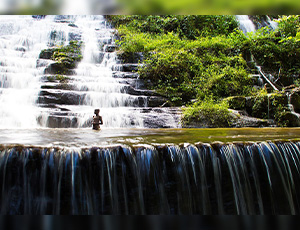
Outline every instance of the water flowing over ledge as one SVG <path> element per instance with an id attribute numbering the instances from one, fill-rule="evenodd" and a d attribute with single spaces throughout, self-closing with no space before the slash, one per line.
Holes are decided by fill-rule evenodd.
<path id="1" fill-rule="evenodd" d="M 124 131 L 117 138 L 124 141 L 113 144 L 113 137 L 108 130 L 103 130 L 97 133 L 99 140 L 98 145 L 91 144 L 84 146 L 63 145 L 55 141 L 47 146 L 35 146 L 11 144 L 1 145 L 0 152 L 0 182 L 1 188 L 0 205 L 2 214 L 298 214 L 300 210 L 299 202 L 300 186 L 299 182 L 300 152 L 300 141 L 269 141 L 229 143 L 216 142 L 208 143 L 178 144 L 163 144 L 167 133 L 178 133 L 173 138 L 184 140 L 184 135 L 189 136 L 193 140 L 191 133 L 198 134 L 198 141 L 205 137 L 214 138 L 223 133 L 228 141 L 230 129 L 202 130 L 178 130 L 165 130 L 159 144 L 159 137 L 156 130 L 152 130 L 147 133 L 143 130 Z M 245 129 L 244 132 L 251 136 L 255 130 L 267 139 L 276 139 L 281 135 L 281 139 L 295 139 L 300 129 L 285 129 L 285 138 L 282 129 Z M 100 132 L 112 143 L 101 142 Z M 232 135 L 231 140 L 237 140 L 242 141 L 241 129 L 239 137 Z M 55 137 L 64 141 L 63 134 L 60 136 L 56 133 Z M 51 129 L 48 134 L 55 131 Z M 71 137 L 69 132 L 66 137 Z M 33 137 L 28 135 L 28 140 Z M 91 130 L 86 131 L 95 134 Z M 72 137 L 76 140 L 76 135 Z"/>

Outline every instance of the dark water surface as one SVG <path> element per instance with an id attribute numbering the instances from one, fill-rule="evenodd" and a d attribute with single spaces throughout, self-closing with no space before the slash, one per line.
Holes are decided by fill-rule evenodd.
<path id="1" fill-rule="evenodd" d="M 56 129 L 44 128 L 42 129 L 0 129 L 0 144 L 6 145 L 15 144 L 49 146 L 72 147 L 102 146 L 102 145 L 125 144 L 131 145 L 140 144 L 155 144 L 170 143 L 174 144 L 187 143 L 195 143 L 199 142 L 210 143 L 218 141 L 226 143 L 235 142 L 259 142 L 263 141 L 290 140 L 300 140 L 300 128 L 228 128 L 206 129 L 121 129 L 103 129 L 99 131 L 94 131 L 89 128 L 79 129 Z"/>

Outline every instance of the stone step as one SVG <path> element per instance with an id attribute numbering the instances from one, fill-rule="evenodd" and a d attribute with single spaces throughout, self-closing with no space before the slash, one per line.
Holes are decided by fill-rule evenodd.
<path id="1" fill-rule="evenodd" d="M 50 128 L 78 128 L 78 119 L 77 117 L 73 117 L 51 115 L 47 117 L 46 126 Z M 43 125 L 42 122 L 43 119 L 41 115 L 37 120 L 40 125 Z"/>
<path id="2" fill-rule="evenodd" d="M 56 104 L 63 105 L 61 104 L 70 105 L 82 105 L 84 100 L 86 96 L 86 94 L 78 94 L 70 91 L 68 92 L 50 92 L 46 90 L 43 90 L 39 92 L 39 94 L 37 102 L 39 104 Z"/>
<path id="3" fill-rule="evenodd" d="M 138 108 L 134 109 L 133 113 L 138 114 L 144 120 L 143 126 L 146 128 L 168 128 L 181 127 L 180 120 L 181 114 L 182 116 L 181 108 L 177 107 L 167 108 L 155 107 L 153 108 L 147 107 L 143 108 Z M 80 126 L 82 128 L 91 127 L 92 121 L 92 113 L 91 118 L 86 120 L 80 125 L 79 124 L 80 119 L 83 117 L 75 113 L 60 111 L 51 111 L 48 117 L 39 116 L 38 121 L 41 124 L 46 121 L 47 127 L 54 128 L 77 128 Z M 134 127 L 136 124 L 135 116 L 127 116 L 132 121 L 130 122 Z"/>
<path id="4" fill-rule="evenodd" d="M 123 92 L 131 95 L 135 95 L 148 96 L 154 96 L 161 97 L 161 95 L 152 90 L 141 89 L 137 89 L 131 86 L 126 86 L 123 88 Z"/>
<path id="5" fill-rule="evenodd" d="M 112 65 L 112 69 L 113 71 L 128 72 L 137 72 L 139 67 L 143 66 L 143 64 L 137 64 L 128 63 L 124 64 L 117 64 L 113 66 Z"/>
<path id="6" fill-rule="evenodd" d="M 105 45 L 103 48 L 104 52 L 106 52 L 111 53 L 116 51 L 118 47 L 117 45 L 113 44 L 108 44 L 110 45 Z"/>
<path id="7" fill-rule="evenodd" d="M 134 72 L 127 72 L 115 71 L 117 72 L 113 72 L 112 76 L 115 78 L 128 78 L 137 79 L 139 76 L 139 74 Z"/>

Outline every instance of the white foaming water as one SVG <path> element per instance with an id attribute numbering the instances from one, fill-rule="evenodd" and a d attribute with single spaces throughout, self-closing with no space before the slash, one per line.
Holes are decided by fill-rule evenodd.
<path id="1" fill-rule="evenodd" d="M 114 30 L 108 26 L 103 16 L 48 16 L 44 19 L 38 20 L 28 16 L 0 16 L 0 128 L 74 127 L 90 127 L 94 109 L 100 108 L 100 114 L 103 118 L 105 128 L 135 127 L 142 128 L 147 118 L 156 123 L 158 119 L 164 118 L 163 126 L 178 127 L 174 117 L 166 110 L 157 110 L 157 113 L 146 113 L 140 107 L 147 107 L 148 96 L 138 95 L 130 95 L 126 91 L 130 86 L 129 80 L 113 78 L 114 70 L 118 62 L 116 52 L 113 52 L 114 40 Z M 44 74 L 44 70 L 53 61 L 38 58 L 41 50 L 46 48 L 69 44 L 70 40 L 79 40 L 83 42 L 82 54 L 83 58 L 74 71 L 74 75 L 68 76 L 68 88 L 63 88 L 60 82 L 49 82 L 50 75 Z M 68 102 L 64 101 L 61 97 L 65 98 Z"/>
<path id="2" fill-rule="evenodd" d="M 236 17 L 240 25 L 240 29 L 245 33 L 243 34 L 247 34 L 249 32 L 253 32 L 257 29 L 255 29 L 255 25 L 253 23 L 249 18 L 248 15 L 236 15 Z"/>
<path id="3" fill-rule="evenodd" d="M 271 19 L 268 15 L 267 18 L 267 20 L 271 28 L 274 30 L 278 27 L 278 23 L 272 20 Z"/>
<path id="4" fill-rule="evenodd" d="M 28 128 L 37 127 L 36 117 L 39 111 L 35 105 L 40 86 L 39 81 L 39 76 L 41 75 L 43 70 L 40 68 L 36 68 L 36 62 L 41 49 L 46 48 L 46 43 L 48 40 L 48 30 L 46 24 L 48 24 L 48 20 L 43 21 L 36 21 L 30 16 L 0 16 L 0 128 Z"/>
<path id="5" fill-rule="evenodd" d="M 49 115 L 55 113 L 60 109 L 67 111 L 69 119 L 76 118 L 79 127 L 89 126 L 95 108 L 100 108 L 100 114 L 103 118 L 104 123 L 104 127 L 108 128 L 131 127 L 143 127 L 143 119 L 139 115 L 140 113 L 133 107 L 146 105 L 137 102 L 143 100 L 143 96 L 134 96 L 127 94 L 124 90 L 125 84 L 121 84 L 117 79 L 113 78 L 113 72 L 112 68 L 117 62 L 117 56 L 115 52 L 105 52 L 106 47 L 110 45 L 114 45 L 114 30 L 108 26 L 103 16 L 72 16 L 70 21 L 76 26 L 70 27 L 69 23 L 57 23 L 52 26 L 52 31 L 56 30 L 56 39 L 55 43 L 59 43 L 67 44 L 70 39 L 70 35 L 66 40 L 66 34 L 72 33 L 76 37 L 83 42 L 83 50 L 82 48 L 83 59 L 75 70 L 75 74 L 69 77 L 69 84 L 75 87 L 76 91 L 56 90 L 47 90 L 56 93 L 74 93 L 82 96 L 83 99 L 79 105 L 56 105 L 55 108 L 42 108 L 41 115 L 39 121 L 42 126 L 49 126 Z M 53 83 L 46 83 L 46 85 L 53 85 Z M 68 17 L 61 20 L 70 20 Z"/>
<path id="6" fill-rule="evenodd" d="M 119 83 L 113 76 L 112 66 L 117 63 L 117 58 L 115 52 L 109 53 L 104 52 L 107 43 L 111 45 L 114 43 L 113 36 L 114 30 L 108 27 L 105 20 L 102 16 L 88 16 L 86 17 L 78 17 L 76 24 L 82 32 L 82 40 L 84 44 L 83 55 L 83 59 L 79 64 L 76 70 L 76 75 L 71 77 L 75 78 L 73 83 L 79 88 L 83 90 L 86 95 L 83 104 L 86 106 L 71 106 L 67 108 L 78 114 L 78 118 L 79 126 L 83 126 L 91 117 L 94 109 L 99 107 L 104 123 L 104 127 L 127 127 L 131 126 L 131 121 L 134 120 L 134 127 L 143 127 L 143 120 L 137 116 L 138 112 L 132 107 L 137 99 L 137 96 L 132 96 L 123 92 L 125 85 Z"/>

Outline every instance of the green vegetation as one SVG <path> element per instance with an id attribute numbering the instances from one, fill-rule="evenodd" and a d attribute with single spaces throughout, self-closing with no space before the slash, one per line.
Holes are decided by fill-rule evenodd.
<path id="1" fill-rule="evenodd" d="M 235 109 L 247 109 L 247 103 L 251 105 L 250 115 L 261 118 L 271 118 L 276 120 L 278 124 L 283 126 L 288 125 L 282 118 L 287 111 L 286 100 L 282 100 L 283 91 L 274 97 L 253 88 L 253 81 L 250 73 L 256 73 L 255 62 L 262 67 L 264 72 L 278 78 L 276 83 L 278 88 L 298 83 L 298 77 L 300 73 L 300 21 L 298 16 L 280 16 L 278 22 L 278 28 L 274 31 L 266 27 L 258 30 L 254 33 L 245 35 L 238 29 L 238 24 L 234 16 L 210 15 L 174 16 L 170 15 L 162 16 L 111 16 L 106 17 L 118 30 L 120 52 L 122 56 L 130 56 L 135 53 L 142 52 L 144 56 L 144 65 L 138 69 L 141 78 L 147 80 L 149 88 L 153 89 L 165 96 L 176 106 L 187 106 L 184 115 L 184 122 L 190 122 L 200 120 L 207 116 L 207 123 L 220 126 L 229 125 L 228 107 Z M 253 103 L 247 102 L 245 97 L 253 98 Z M 266 111 L 266 106 L 272 106 L 271 110 Z M 217 121 L 223 116 L 223 120 Z"/>
<path id="2" fill-rule="evenodd" d="M 199 103 L 196 103 L 191 106 L 184 109 L 183 116 L 183 123 L 188 125 L 193 123 L 194 122 L 200 123 L 204 127 L 230 127 L 233 118 L 234 117 L 230 116 L 230 113 L 228 109 L 228 104 L 224 101 L 217 103 L 211 98 L 209 98 Z"/>
<path id="3" fill-rule="evenodd" d="M 41 51 L 39 58 L 48 59 L 55 61 L 55 64 L 51 67 L 54 67 L 56 74 L 65 74 L 69 71 L 68 70 L 76 68 L 76 67 L 78 63 L 82 58 L 83 57 L 81 52 L 82 42 L 76 41 L 70 41 L 68 45 L 64 46 L 59 46 L 55 48 L 46 49 Z"/>
<path id="4" fill-rule="evenodd" d="M 53 76 L 48 76 L 47 79 L 47 81 L 52 82 L 59 81 L 61 83 L 66 83 L 70 80 L 69 79 L 68 77 L 63 75 L 58 74 Z"/>

